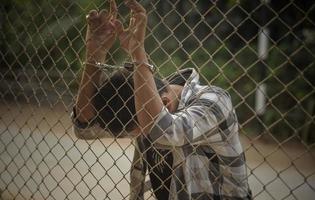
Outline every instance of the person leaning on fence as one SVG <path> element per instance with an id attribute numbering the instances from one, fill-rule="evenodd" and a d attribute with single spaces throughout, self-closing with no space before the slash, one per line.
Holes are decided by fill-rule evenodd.
<path id="1" fill-rule="evenodd" d="M 199 76 L 195 69 L 191 68 L 180 70 L 165 80 L 161 80 L 153 76 L 152 66 L 148 62 L 144 45 L 147 17 L 145 9 L 134 0 L 124 2 L 131 10 L 130 23 L 128 29 L 124 29 L 122 24 L 117 18 L 117 8 L 114 1 L 110 2 L 110 12 L 91 10 L 87 17 L 88 26 L 86 38 L 86 61 L 76 103 L 73 113 L 74 132 L 81 139 L 93 139 L 103 137 L 108 132 L 118 137 L 124 130 L 135 138 L 135 152 L 132 165 L 130 186 L 131 190 L 130 200 L 144 199 L 146 170 L 149 174 L 152 188 L 157 199 L 183 200 L 188 199 L 252 199 L 248 184 L 244 153 L 239 139 L 237 117 L 232 105 L 230 95 L 219 87 L 199 84 Z M 119 39 L 121 47 L 130 55 L 133 62 L 133 71 L 122 69 L 118 70 L 112 75 L 100 82 L 102 74 L 99 63 L 104 62 L 107 52 L 113 44 L 117 35 Z M 99 131 L 103 129 L 108 131 Z"/>

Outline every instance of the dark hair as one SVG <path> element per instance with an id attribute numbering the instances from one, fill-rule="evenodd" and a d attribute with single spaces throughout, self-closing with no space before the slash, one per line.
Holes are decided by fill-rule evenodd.
<path id="1" fill-rule="evenodd" d="M 93 100 L 94 106 L 97 111 L 97 117 L 96 119 L 100 126 L 101 127 L 109 131 L 116 136 L 120 134 L 124 130 L 128 132 L 133 130 L 137 122 L 134 99 L 134 87 L 132 75 L 132 72 L 122 69 L 124 70 L 118 70 L 111 75 L 101 86 L 98 90 Z M 165 83 L 160 79 L 155 77 L 155 82 L 160 95 L 167 91 Z"/>

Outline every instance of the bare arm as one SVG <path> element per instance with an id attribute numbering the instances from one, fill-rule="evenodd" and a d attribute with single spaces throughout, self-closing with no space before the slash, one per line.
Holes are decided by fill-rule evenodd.
<path id="1" fill-rule="evenodd" d="M 145 34 L 147 22 L 147 18 L 145 9 L 135 0 L 126 1 L 126 5 L 131 9 L 131 15 L 130 24 L 128 29 L 124 30 L 122 24 L 116 19 L 116 27 L 119 37 L 121 45 L 130 55 L 133 61 L 140 64 L 136 66 L 133 77 L 134 78 L 135 100 L 135 106 L 138 120 L 143 133 L 148 133 L 153 125 L 154 120 L 160 113 L 163 107 L 162 99 L 160 98 L 155 84 L 152 72 L 150 70 L 146 65 L 148 61 L 145 50 L 144 45 Z"/>
<path id="2" fill-rule="evenodd" d="M 139 123 L 144 133 L 148 133 L 151 129 L 152 126 L 155 119 L 160 113 L 163 107 L 163 104 L 156 87 L 152 73 L 148 67 L 143 63 L 148 63 L 147 59 L 144 49 L 143 52 L 140 51 L 132 55 L 132 59 L 138 63 L 142 63 L 136 67 L 135 72 L 133 76 L 134 80 L 135 96 L 135 106 Z"/>
<path id="3" fill-rule="evenodd" d="M 97 62 L 104 62 L 108 51 L 114 43 L 116 34 L 113 21 L 116 19 L 117 9 L 115 1 L 111 0 L 110 5 L 110 11 L 109 13 L 105 10 L 98 12 L 96 10 L 92 10 L 87 16 L 87 20 L 88 26 L 86 36 L 86 62 L 81 80 L 75 109 L 77 114 L 77 119 L 81 122 L 89 122 L 95 116 L 96 112 L 92 103 L 92 99 L 95 94 L 96 89 L 100 78 L 100 71 L 94 64 Z"/>

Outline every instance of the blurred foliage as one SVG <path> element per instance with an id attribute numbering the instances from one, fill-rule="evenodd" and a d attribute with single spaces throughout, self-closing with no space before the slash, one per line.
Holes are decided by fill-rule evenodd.
<path id="1" fill-rule="evenodd" d="M 164 77 L 181 68 L 194 67 L 200 72 L 203 82 L 220 86 L 228 90 L 231 94 L 239 116 L 242 128 L 259 132 L 255 115 L 255 91 L 259 83 L 267 83 L 267 109 L 263 119 L 267 128 L 267 132 L 280 138 L 300 135 L 303 131 L 314 128 L 314 110 L 309 110 L 314 103 L 315 67 L 314 59 L 315 45 L 315 3 L 311 1 L 292 1 L 278 0 L 271 1 L 267 6 L 256 0 L 187 1 L 171 1 L 144 0 L 140 2 L 146 7 L 149 17 L 146 46 L 151 62 L 158 66 L 160 75 Z M 69 70 L 76 72 L 80 69 L 84 56 L 85 16 L 90 9 L 108 8 L 108 3 L 100 0 L 91 1 L 81 0 L 76 1 L 64 0 L 15 0 L 11 1 L 3 1 L 0 6 L 1 10 L 1 57 L 0 65 L 2 69 L 21 70 L 28 68 L 44 70 L 48 72 L 58 70 L 62 73 Z M 270 29 L 268 59 L 262 63 L 258 61 L 257 50 L 257 40 L 259 29 L 265 25 Z M 126 58 L 116 42 L 111 52 L 110 63 L 121 64 Z M 125 23 L 128 19 L 128 10 L 118 1 L 120 16 Z M 266 68 L 266 76 L 262 77 L 261 68 Z M 311 134 L 307 139 L 313 141 L 315 136 Z"/>

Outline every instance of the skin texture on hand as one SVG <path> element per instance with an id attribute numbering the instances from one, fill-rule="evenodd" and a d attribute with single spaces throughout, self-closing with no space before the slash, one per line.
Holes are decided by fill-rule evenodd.
<path id="1" fill-rule="evenodd" d="M 128 0 L 130 1 L 125 1 L 125 5 L 130 8 L 131 12 L 130 13 L 130 18 L 129 27 L 125 30 L 121 22 L 117 18 L 115 21 L 115 26 L 120 42 L 121 47 L 132 57 L 137 54 L 145 53 L 144 47 L 144 43 L 146 30 L 147 18 L 146 11 L 137 1 L 133 0 Z"/>
<path id="2" fill-rule="evenodd" d="M 87 58 L 95 56 L 100 59 L 105 59 L 106 54 L 112 46 L 115 40 L 116 36 L 115 25 L 114 23 L 116 19 L 117 15 L 117 6 L 114 0 L 110 0 L 110 11 L 102 10 L 99 13 L 95 10 L 91 10 L 87 16 L 87 24 L 88 24 L 86 36 L 86 44 Z"/>

